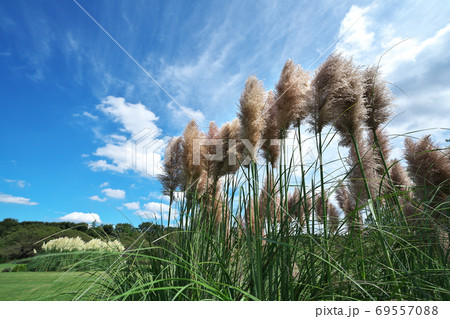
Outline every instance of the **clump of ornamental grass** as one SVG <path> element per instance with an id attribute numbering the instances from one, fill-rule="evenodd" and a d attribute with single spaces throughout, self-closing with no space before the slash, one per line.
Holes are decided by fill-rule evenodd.
<path id="1" fill-rule="evenodd" d="M 135 257 L 127 251 L 128 258 L 108 274 L 108 291 L 106 299 L 119 300 L 422 300 L 448 300 L 450 288 L 448 281 L 448 237 L 443 236 L 445 221 L 436 217 L 432 222 L 441 226 L 433 228 L 424 223 L 417 225 L 404 223 L 404 215 L 420 214 L 425 218 L 432 212 L 446 212 L 448 194 L 444 190 L 449 177 L 448 156 L 445 162 L 433 155 L 449 156 L 450 152 L 433 152 L 437 145 L 408 141 L 406 156 L 412 183 L 398 161 L 389 159 L 390 145 L 382 126 L 388 121 L 393 98 L 385 83 L 378 77 L 375 67 L 361 70 L 349 59 L 334 53 L 318 69 L 309 86 L 306 72 L 289 60 L 284 67 L 274 93 L 265 93 L 262 82 L 250 75 L 240 99 L 238 118 L 219 127 L 212 122 L 206 135 L 199 131 L 194 122 L 189 123 L 183 135 L 183 175 L 187 185 L 193 185 L 194 175 L 198 180 L 192 200 L 177 200 L 180 222 L 178 226 L 156 240 L 148 251 L 136 250 Z M 239 139 L 247 140 L 250 146 L 257 146 L 262 139 L 284 138 L 285 131 L 301 122 L 307 116 L 318 150 L 317 160 L 307 164 L 302 159 L 299 166 L 289 160 L 285 146 L 271 148 L 272 144 L 263 143 L 261 150 L 266 162 L 264 167 L 256 164 L 257 147 L 245 150 Z M 344 163 L 347 172 L 338 177 L 324 173 L 328 163 L 322 161 L 322 152 L 330 144 L 322 129 L 332 125 L 336 129 L 341 145 L 348 148 L 349 154 Z M 193 155 L 193 140 L 204 137 L 220 139 L 223 150 L 217 161 L 208 161 L 207 154 L 216 153 L 211 146 L 202 148 L 200 169 L 187 162 Z M 441 245 L 423 244 L 430 232 L 420 230 L 426 226 L 439 235 L 428 237 Z M 348 230 L 340 231 L 342 214 Z M 335 194 L 339 208 L 332 205 L 330 197 Z M 302 145 L 299 125 L 297 137 L 300 149 Z M 242 162 L 247 155 L 252 161 L 251 165 Z M 294 170 L 301 173 L 301 181 L 297 180 Z M 409 189 L 416 190 L 416 196 L 409 196 Z M 257 176 L 265 168 L 265 179 Z M 436 173 L 430 174 L 431 169 L 438 169 L 440 176 Z M 259 187 L 259 180 L 265 181 L 263 187 Z M 322 225 L 318 229 L 315 216 Z M 276 175 L 275 165 L 280 162 Z M 234 164 L 230 158 L 239 159 Z"/>
<path id="2" fill-rule="evenodd" d="M 256 162 L 258 148 L 265 128 L 264 125 L 265 124 L 263 114 L 266 98 L 266 93 L 264 90 L 263 83 L 254 76 L 250 76 L 246 81 L 245 88 L 241 95 L 239 106 L 239 110 L 238 117 L 240 121 L 240 137 L 243 142 L 247 142 L 251 145 L 245 145 L 247 146 L 244 150 L 244 154 L 250 157 L 253 162 Z"/>
<path id="3" fill-rule="evenodd" d="M 118 240 L 110 241 L 104 241 L 95 238 L 85 243 L 80 237 L 73 238 L 67 237 L 61 237 L 59 238 L 53 239 L 47 242 L 42 245 L 42 250 L 45 252 L 61 252 L 84 251 L 99 251 L 120 252 L 125 250 L 124 246 Z"/>
<path id="4" fill-rule="evenodd" d="M 277 117 L 276 117 L 279 130 L 283 134 L 293 125 L 298 125 L 307 116 L 306 107 L 306 103 L 309 90 L 309 75 L 306 71 L 302 69 L 300 65 L 296 65 L 293 60 L 289 60 L 285 63 L 278 82 L 276 85 L 275 105 L 277 112 Z"/>

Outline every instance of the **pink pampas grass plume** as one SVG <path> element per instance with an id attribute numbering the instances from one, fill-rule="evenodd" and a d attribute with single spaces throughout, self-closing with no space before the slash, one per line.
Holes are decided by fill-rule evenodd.
<path id="1" fill-rule="evenodd" d="M 277 140 L 280 135 L 280 130 L 278 122 L 278 109 L 275 103 L 275 96 L 273 92 L 269 90 L 266 102 L 268 109 L 265 115 L 265 129 L 262 138 L 264 139 L 264 143 L 262 144 L 261 149 L 263 151 L 263 155 L 267 162 L 271 163 L 272 167 L 274 167 L 279 157 L 280 151 L 280 146 Z"/>
<path id="2" fill-rule="evenodd" d="M 241 125 L 240 134 L 241 140 L 248 140 L 253 146 L 253 150 L 249 150 L 246 146 L 244 150 L 244 154 L 249 156 L 252 161 L 256 162 L 258 148 L 264 128 L 265 123 L 263 114 L 266 98 L 266 94 L 264 90 L 263 83 L 254 76 L 250 76 L 246 81 L 245 88 L 241 95 L 238 117 Z"/>
<path id="3" fill-rule="evenodd" d="M 340 145 L 347 146 L 353 144 L 349 135 L 360 136 L 361 126 L 366 117 L 366 111 L 363 105 L 363 96 L 364 90 L 361 73 L 354 65 L 351 59 L 347 59 L 340 54 L 334 53 L 320 66 L 313 79 L 311 85 L 311 95 L 308 104 L 311 124 L 314 132 L 321 133 L 324 126 L 333 123 L 341 138 Z"/>
<path id="4" fill-rule="evenodd" d="M 364 92 L 364 104 L 367 110 L 366 124 L 372 131 L 376 131 L 380 126 L 388 121 L 390 116 L 392 113 L 392 104 L 394 97 L 387 85 L 386 81 L 381 78 L 377 67 L 373 66 L 368 68 L 363 72 Z"/>
<path id="5" fill-rule="evenodd" d="M 277 116 L 278 128 L 283 132 L 289 129 L 292 124 L 299 124 L 306 116 L 306 104 L 309 88 L 309 74 L 302 69 L 300 65 L 296 65 L 293 60 L 289 59 L 285 64 L 282 71 L 278 82 L 276 86 L 275 104 L 277 109 L 278 117 Z"/>

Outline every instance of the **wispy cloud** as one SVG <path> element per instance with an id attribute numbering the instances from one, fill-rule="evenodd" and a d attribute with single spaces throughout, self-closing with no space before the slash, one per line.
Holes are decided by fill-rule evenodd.
<path id="1" fill-rule="evenodd" d="M 4 203 L 8 203 L 26 205 L 30 205 L 30 206 L 34 205 L 38 205 L 38 203 L 36 202 L 32 202 L 30 199 L 22 197 L 17 197 L 12 195 L 6 194 L 0 194 L 0 202 Z"/>
<path id="2" fill-rule="evenodd" d="M 22 180 L 6 179 L 4 179 L 5 182 L 18 186 L 18 187 L 23 188 L 27 185 L 26 181 Z"/>

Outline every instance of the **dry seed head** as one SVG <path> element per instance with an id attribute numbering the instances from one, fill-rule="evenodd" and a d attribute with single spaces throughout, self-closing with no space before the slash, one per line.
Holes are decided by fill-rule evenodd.
<path id="1" fill-rule="evenodd" d="M 252 160 L 256 162 L 257 154 L 257 150 L 256 146 L 259 144 L 264 128 L 265 123 L 263 114 L 266 98 L 266 94 L 264 90 L 263 83 L 254 76 L 250 76 L 246 82 L 245 88 L 241 95 L 240 102 L 240 106 L 238 116 L 240 120 L 240 136 L 242 140 L 247 140 L 255 147 L 252 153 L 246 147 L 244 150 L 244 155 L 249 155 Z"/>
<path id="2" fill-rule="evenodd" d="M 220 129 L 219 134 L 222 139 L 222 144 L 223 156 L 221 161 L 215 161 L 213 169 L 213 173 L 216 178 L 223 176 L 227 174 L 234 173 L 238 170 L 240 161 L 242 160 L 242 148 L 239 139 L 240 132 L 240 128 L 239 119 L 235 118 L 233 121 L 223 124 Z"/>
<path id="3" fill-rule="evenodd" d="M 193 119 L 187 125 L 184 131 L 183 136 L 183 157 L 182 155 L 183 163 L 183 172 L 186 179 L 186 186 L 188 187 L 196 183 L 201 174 L 203 169 L 201 165 L 194 165 L 194 156 L 200 156 L 200 154 L 194 154 L 194 145 L 195 141 L 205 137 L 200 131 L 197 124 Z"/>
<path id="4" fill-rule="evenodd" d="M 450 195 L 450 156 L 447 150 L 442 151 L 437 145 L 432 142 L 430 135 L 427 135 L 415 142 L 410 138 L 405 139 L 405 156 L 408 166 L 408 171 L 412 179 L 416 186 L 415 194 L 421 200 L 429 200 L 434 195 L 433 204 L 444 203 Z"/>
<path id="5" fill-rule="evenodd" d="M 411 184 L 411 180 L 410 180 L 404 167 L 399 163 L 397 159 L 394 159 L 391 164 L 390 175 L 392 181 L 394 185 L 402 190 L 404 190 L 408 188 Z"/>
<path id="6" fill-rule="evenodd" d="M 285 64 L 282 71 L 278 82 L 276 86 L 276 92 L 275 101 L 278 115 L 277 120 L 279 129 L 283 131 L 287 130 L 292 124 L 296 124 L 302 121 L 306 116 L 306 104 L 309 88 L 309 74 L 302 69 L 300 65 L 296 65 L 293 60 L 289 59 Z"/>
<path id="7" fill-rule="evenodd" d="M 312 202 L 311 197 L 308 196 L 306 199 L 306 203 L 307 207 L 305 205 L 304 198 L 301 198 L 299 189 L 296 186 L 293 193 L 288 193 L 288 209 L 289 215 L 297 219 L 302 226 L 305 221 L 306 216 L 309 216 L 309 214 L 312 209 Z"/>
<path id="8" fill-rule="evenodd" d="M 390 116 L 392 113 L 392 104 L 394 97 L 392 93 L 386 84 L 386 81 L 382 80 L 377 67 L 373 66 L 368 68 L 363 72 L 364 90 L 364 100 L 367 111 L 366 125 L 372 130 L 377 130 L 380 126 L 388 121 Z"/>
<path id="9" fill-rule="evenodd" d="M 362 137 L 355 142 L 357 143 L 362 165 L 366 179 L 365 181 L 362 174 L 355 146 L 351 145 L 348 158 L 347 159 L 347 163 L 352 171 L 349 175 L 349 182 L 350 180 L 349 189 L 351 194 L 358 200 L 359 204 L 366 202 L 369 197 L 368 196 L 365 186 L 365 182 L 367 182 L 371 196 L 377 195 L 379 187 L 380 177 L 377 172 L 378 168 L 374 153 L 374 149 L 368 143 Z"/>
<path id="10" fill-rule="evenodd" d="M 386 173 L 385 167 L 382 160 L 382 155 L 387 163 L 389 162 L 389 156 L 391 152 L 391 148 L 388 137 L 382 129 L 378 128 L 375 132 L 380 148 L 376 147 L 374 132 L 375 131 L 369 130 L 368 135 L 369 140 L 368 147 L 373 148 L 369 150 L 373 154 L 369 155 L 373 159 L 375 174 L 374 178 L 379 181 L 383 183 L 385 189 L 391 188 L 389 182 L 385 173 Z M 379 185 L 376 186 L 379 187 Z"/>
<path id="11" fill-rule="evenodd" d="M 165 151 L 165 155 L 163 161 L 163 174 L 157 176 L 163 187 L 165 193 L 170 196 L 183 182 L 184 178 L 183 171 L 183 158 L 182 160 L 183 152 L 183 140 L 181 137 L 177 137 L 170 140 L 167 146 Z"/>
<path id="12" fill-rule="evenodd" d="M 311 95 L 308 103 L 308 107 L 311 119 L 310 119 L 313 129 L 316 133 L 320 133 L 325 125 L 333 123 L 335 127 L 341 136 L 341 145 L 346 146 L 351 145 L 351 139 L 349 135 L 358 136 L 361 131 L 361 123 L 365 121 L 366 113 L 363 104 L 363 96 L 364 90 L 361 73 L 354 65 L 351 59 L 347 59 L 340 54 L 334 53 L 320 66 L 311 84 L 312 88 Z"/>
<path id="13" fill-rule="evenodd" d="M 357 211 L 356 203 L 355 198 L 351 194 L 348 185 L 342 184 L 336 189 L 336 198 L 339 206 L 344 213 L 346 217 L 347 228 L 350 233 L 356 233 L 362 231 L 362 218 L 359 211 Z"/>
<path id="14" fill-rule="evenodd" d="M 262 138 L 265 140 L 261 147 L 263 155 L 267 162 L 271 163 L 272 167 L 274 167 L 278 159 L 280 152 L 280 147 L 278 143 L 273 143 L 279 138 L 280 132 L 278 121 L 278 111 L 277 106 L 275 103 L 275 96 L 273 92 L 269 90 L 267 98 L 266 103 L 268 110 L 265 114 L 265 129 Z"/>

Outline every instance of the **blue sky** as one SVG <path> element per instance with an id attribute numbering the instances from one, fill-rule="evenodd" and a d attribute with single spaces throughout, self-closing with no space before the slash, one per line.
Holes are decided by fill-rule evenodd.
<path id="1" fill-rule="evenodd" d="M 384 55 L 381 61 L 382 69 L 396 96 L 396 117 L 387 130 L 393 135 L 426 128 L 441 145 L 449 137 L 448 130 L 436 129 L 450 127 L 448 117 L 450 94 L 450 4 L 442 1 L 272 1 L 76 1 L 5 0 L 0 3 L 0 79 L 1 83 L 0 122 L 0 219 L 11 217 L 21 220 L 57 221 L 61 220 L 88 221 L 95 217 L 105 223 L 132 222 L 136 224 L 167 207 L 167 198 L 162 197 L 160 185 L 154 178 L 165 137 L 179 135 L 188 121 L 194 117 L 205 130 L 209 121 L 215 120 L 219 125 L 236 117 L 238 99 L 246 79 L 251 73 L 263 80 L 267 89 L 272 89 L 286 60 L 290 58 L 312 72 L 335 49 L 351 54 L 357 64 L 374 64 L 390 48 L 407 38 Z M 138 164 L 130 162 L 130 144 L 125 142 L 143 129 L 150 129 L 145 142 L 152 144 L 151 171 L 144 175 Z M 394 155 L 401 156 L 402 138 L 396 138 Z M 140 153 L 131 149 L 131 154 L 139 157 Z"/>

